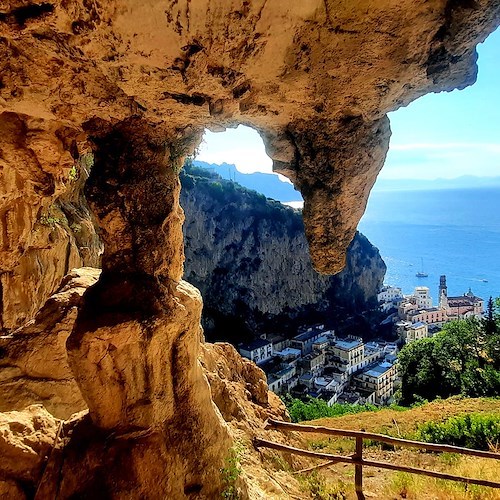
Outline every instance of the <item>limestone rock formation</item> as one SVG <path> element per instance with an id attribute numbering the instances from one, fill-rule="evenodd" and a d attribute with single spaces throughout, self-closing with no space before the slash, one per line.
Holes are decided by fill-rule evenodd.
<path id="1" fill-rule="evenodd" d="M 77 130 L 54 120 L 44 120 L 34 116 L 21 115 L 3 110 L 0 117 L 0 217 L 2 228 L 0 235 L 0 329 L 11 331 L 29 321 L 57 287 L 65 274 L 72 268 L 87 265 L 97 267 L 99 263 L 100 244 L 84 204 L 79 203 L 78 195 L 86 179 L 85 170 L 78 165 L 78 159 L 71 156 L 70 151 L 73 147 L 75 156 Z"/>
<path id="2" fill-rule="evenodd" d="M 301 215 L 299 211 L 291 209 L 231 182 L 223 180 L 217 175 L 187 164 L 181 175 L 181 204 L 185 211 L 184 235 L 185 239 L 185 279 L 199 288 L 204 298 L 203 322 L 207 339 L 225 339 L 236 343 L 256 331 L 289 334 L 296 331 L 297 326 L 315 322 L 325 323 L 337 327 L 338 318 L 362 313 L 376 305 L 376 295 L 383 282 L 386 267 L 378 252 L 363 235 L 357 234 L 348 249 L 346 269 L 334 276 L 322 276 L 313 269 L 310 258 Z"/>
<path id="3" fill-rule="evenodd" d="M 0 413 L 0 466 L 0 498 L 15 499 L 32 498 L 43 472 L 44 468 L 54 444 L 60 423 L 40 405 L 32 405 L 22 412 L 15 411 Z"/>
<path id="4" fill-rule="evenodd" d="M 76 318 L 77 307 L 85 290 L 96 282 L 100 270 L 85 268 L 74 270 L 64 279 L 59 291 L 50 298 L 32 323 L 10 337 L 1 339 L 4 352 L 0 372 L 0 409 L 8 412 L 0 414 L 0 436 L 4 436 L 3 462 L 0 468 L 0 494 L 8 498 L 31 498 L 36 488 L 38 498 L 65 498 L 74 494 L 90 494 L 95 491 L 108 497 L 124 494 L 121 488 L 133 477 L 135 488 L 127 493 L 133 497 L 151 496 L 155 491 L 167 492 L 171 498 L 177 498 L 180 491 L 193 489 L 193 494 L 199 493 L 199 484 L 184 484 L 182 476 L 173 481 L 171 476 L 157 483 L 161 473 L 156 467 L 165 463 L 166 446 L 178 448 L 184 428 L 180 427 L 166 437 L 162 432 L 151 429 L 120 433 L 97 431 L 86 412 L 76 413 L 86 407 L 67 362 L 65 342 Z M 238 486 L 244 498 L 250 489 L 268 498 L 269 494 L 265 486 L 270 480 L 269 471 L 263 470 L 251 443 L 253 437 L 266 435 L 264 425 L 267 418 L 288 419 L 284 405 L 278 397 L 268 391 L 265 375 L 255 364 L 241 357 L 230 344 L 201 344 L 200 353 L 201 366 L 210 386 L 210 396 L 217 409 L 218 427 L 226 425 L 231 438 L 245 443 L 245 471 Z M 32 403 L 42 403 L 54 415 L 66 418 L 75 413 L 69 420 L 61 422 L 57 440 L 54 429 L 59 423 L 39 405 L 29 406 L 25 411 L 7 411 L 15 408 L 20 410 Z M 27 448 L 18 442 L 21 438 L 30 443 L 29 455 L 21 461 L 17 455 Z M 112 486 L 98 476 L 104 468 L 114 480 Z M 193 442 L 189 439 L 178 453 L 191 454 Z M 196 290 L 184 283 L 184 291 L 199 301 Z M 103 401 L 111 413 L 113 399 L 105 396 L 103 387 Z M 35 429 L 29 432 L 18 422 L 32 422 Z M 150 470 L 147 475 L 137 469 L 136 461 Z M 8 431 L 3 431 L 2 426 L 20 433 L 11 438 Z M 142 461 L 144 450 L 151 447 L 147 462 Z M 204 450 L 211 450 L 211 440 L 203 443 Z M 82 468 L 82 451 L 89 466 Z M 19 376 L 10 379 L 14 366 Z M 115 449 L 111 456 L 104 451 L 110 448 Z M 191 410 L 184 408 L 183 416 Z M 248 476 L 255 473 L 259 478 Z"/>
<path id="5" fill-rule="evenodd" d="M 86 405 L 69 367 L 66 352 L 66 341 L 73 327 L 77 314 L 77 308 L 86 289 L 97 281 L 100 271 L 92 268 L 73 269 L 64 279 L 58 291 L 50 297 L 33 321 L 9 335 L 0 337 L 0 411 L 21 410 L 32 403 L 42 403 L 48 411 L 58 418 L 67 418 L 75 412 L 85 409 Z"/>
<path id="6" fill-rule="evenodd" d="M 289 421 L 284 405 L 274 393 L 268 391 L 266 377 L 263 371 L 250 361 L 241 357 L 232 345 L 225 343 L 218 343 L 214 344 L 204 343 L 202 347 L 200 359 L 210 385 L 212 398 L 226 422 L 238 421 L 244 428 L 262 430 L 262 423 L 268 418 L 282 419 Z"/>
<path id="7" fill-rule="evenodd" d="M 219 467 L 231 444 L 228 429 L 210 396 L 209 386 L 197 358 L 202 335 L 199 327 L 201 301 L 195 289 L 181 282 L 183 257 L 178 172 L 184 156 L 193 152 L 205 127 L 219 129 L 243 123 L 260 131 L 275 169 L 289 176 L 305 197 L 304 220 L 314 265 L 321 272 L 341 271 L 347 250 L 388 147 L 389 125 L 385 114 L 428 92 L 464 88 L 476 79 L 475 48 L 499 23 L 500 3 L 496 0 L 460 0 L 340 2 L 313 0 L 301 2 L 266 2 L 122 0 L 16 0 L 0 2 L 0 253 L 2 328 L 9 331 L 29 321 L 71 267 L 81 264 L 81 255 L 61 217 L 50 210 L 68 194 L 74 164 L 92 147 L 96 160 L 85 190 L 104 242 L 101 278 L 84 295 L 76 323 L 67 343 L 70 366 L 90 413 L 75 423 L 65 449 L 59 494 L 63 497 L 106 495 L 111 498 L 214 498 L 222 489 Z"/>
<path id="8" fill-rule="evenodd" d="M 497 0 L 436 0 L 421 3 L 375 0 L 367 4 L 311 0 L 295 4 L 262 0 L 239 5 L 223 0 L 213 3 L 185 1 L 165 3 L 154 0 L 121 2 L 95 1 L 91 6 L 81 2 L 21 0 L 2 4 L 0 15 L 2 86 L 0 96 L 4 119 L 36 122 L 45 131 L 49 124 L 67 139 L 93 116 L 114 122 L 137 114 L 150 123 L 166 122 L 169 143 L 174 143 L 187 128 L 198 135 L 205 126 L 214 129 L 244 123 L 261 131 L 275 168 L 291 178 L 304 194 L 306 228 L 316 268 L 334 273 L 342 268 L 345 252 L 364 209 L 368 192 L 383 162 L 389 139 L 389 127 L 385 114 L 426 93 L 465 87 L 475 80 L 475 45 L 499 24 Z M 54 149 L 62 141 L 50 138 L 52 152 L 46 156 L 57 172 L 44 168 L 42 162 L 28 170 L 39 189 L 52 190 L 65 169 L 63 162 L 56 167 Z M 187 151 L 181 140 L 176 148 L 179 155 Z M 25 151 L 28 145 L 18 141 L 16 147 Z"/>

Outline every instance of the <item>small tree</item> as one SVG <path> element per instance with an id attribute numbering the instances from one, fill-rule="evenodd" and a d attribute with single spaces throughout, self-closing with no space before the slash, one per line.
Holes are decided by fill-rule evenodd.
<path id="1" fill-rule="evenodd" d="M 484 328 L 485 334 L 489 337 L 497 333 L 497 325 L 495 319 L 495 304 L 493 300 L 492 296 L 490 296 L 488 302 L 486 316 L 484 320 L 483 319 L 484 324 Z"/>

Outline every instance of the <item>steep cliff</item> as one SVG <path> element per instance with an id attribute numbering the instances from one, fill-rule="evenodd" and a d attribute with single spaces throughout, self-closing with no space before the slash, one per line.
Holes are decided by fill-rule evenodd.
<path id="1" fill-rule="evenodd" d="M 363 235 L 357 233 L 347 252 L 347 265 L 342 272 L 334 276 L 319 275 L 312 266 L 300 211 L 290 208 L 230 181 L 221 179 L 218 175 L 188 163 L 181 176 L 182 187 L 181 202 L 185 212 L 184 234 L 185 238 L 185 279 L 199 288 L 204 298 L 203 324 L 208 339 L 224 339 L 236 342 L 256 332 L 279 332 L 290 335 L 299 325 L 317 321 L 336 327 L 340 318 L 375 307 L 377 288 L 382 284 L 386 267 L 378 252 Z"/>

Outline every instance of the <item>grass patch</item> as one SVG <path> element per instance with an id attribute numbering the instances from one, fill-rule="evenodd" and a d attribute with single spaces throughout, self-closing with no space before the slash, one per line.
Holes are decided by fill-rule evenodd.
<path id="1" fill-rule="evenodd" d="M 491 488 L 445 480 L 397 472 L 392 477 L 385 490 L 386 498 L 404 498 L 418 500 L 424 498 L 430 498 L 438 500 L 493 500 L 499 498 L 498 490 Z M 467 457 L 446 466 L 446 472 L 455 475 L 480 478 L 496 481 L 498 475 L 497 466 L 494 461 Z"/>
<path id="2" fill-rule="evenodd" d="M 341 481 L 334 482 L 329 482 L 319 473 L 316 471 L 303 476 L 299 480 L 304 490 L 308 492 L 313 500 L 346 500 L 348 497 L 348 488 L 346 484 Z"/>
<path id="3" fill-rule="evenodd" d="M 365 412 L 378 411 L 380 407 L 370 404 L 361 405 L 357 404 L 344 404 L 336 403 L 329 407 L 325 400 L 310 397 L 305 401 L 295 398 L 286 395 L 283 399 L 293 422 L 298 422 L 312 420 L 327 417 L 339 417 L 348 414 L 353 414 Z"/>
<path id="4" fill-rule="evenodd" d="M 476 422 L 476 426 L 470 425 L 469 435 L 479 432 L 483 439 L 487 433 L 487 447 L 498 452 L 498 443 L 485 425 L 477 424 L 478 420 L 482 421 L 500 421 L 500 398 L 467 398 L 457 396 L 444 400 L 438 400 L 402 411 L 395 408 L 387 407 L 375 412 L 371 411 L 344 415 L 339 417 L 317 419 L 310 424 L 341 429 L 364 430 L 371 432 L 412 439 L 422 440 L 417 434 L 422 427 L 426 426 L 434 428 L 452 420 Z M 460 499 L 483 500 L 500 499 L 499 490 L 495 489 L 407 474 L 381 470 L 367 467 L 363 472 L 365 492 L 373 498 L 385 500 L 403 498 L 418 500 L 426 499 L 441 500 L 456 500 Z M 447 453 L 440 454 L 423 452 L 416 449 L 396 447 L 366 440 L 364 444 L 364 456 L 373 460 L 390 462 L 467 477 L 498 481 L 498 461 Z M 320 434 L 305 434 L 306 447 L 336 454 L 351 454 L 354 449 L 354 441 L 346 438 L 326 437 Z M 337 464 L 321 471 L 326 481 L 343 481 L 350 490 L 348 498 L 355 498 L 354 494 L 353 467 Z M 457 424 L 452 424 L 450 428 L 458 428 Z"/>

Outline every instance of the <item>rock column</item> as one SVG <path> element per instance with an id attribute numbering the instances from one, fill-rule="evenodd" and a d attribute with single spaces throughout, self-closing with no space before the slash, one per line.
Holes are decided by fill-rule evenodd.
<path id="1" fill-rule="evenodd" d="M 114 126 L 100 121 L 89 124 L 89 136 L 95 147 L 94 167 L 86 186 L 86 196 L 99 225 L 104 246 L 101 276 L 97 284 L 86 292 L 76 324 L 67 344 L 70 365 L 89 408 L 92 421 L 99 432 L 127 439 L 127 459 L 115 472 L 116 454 L 111 443 L 106 444 L 104 463 L 115 454 L 104 480 L 111 496 L 120 495 L 132 488 L 136 497 L 161 498 L 181 498 L 194 492 L 204 498 L 214 494 L 220 486 L 219 471 L 230 443 L 227 433 L 210 395 L 210 390 L 197 359 L 202 334 L 200 325 L 201 299 L 199 292 L 181 279 L 183 262 L 182 213 L 179 203 L 180 186 L 177 174 L 187 147 L 191 147 L 195 138 L 173 143 L 161 128 L 142 123 L 140 119 L 131 119 Z M 80 486 L 76 489 L 65 490 L 67 494 L 91 492 L 90 486 Z M 87 453 L 97 453 L 92 446 Z"/>

